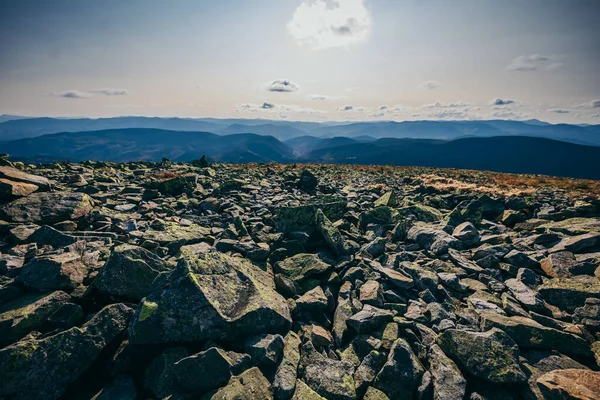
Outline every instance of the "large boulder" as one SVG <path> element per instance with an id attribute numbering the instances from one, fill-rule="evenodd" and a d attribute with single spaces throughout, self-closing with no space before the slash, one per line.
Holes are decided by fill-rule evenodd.
<path id="1" fill-rule="evenodd" d="M 81 193 L 52 193 L 42 192 L 40 193 L 34 193 L 28 196 L 13 201 L 5 205 L 0 208 L 0 216 L 14 222 L 44 224 L 51 225 L 58 222 L 66 220 L 76 219 L 86 215 L 94 208 L 93 201 L 87 194 Z"/>
<path id="2" fill-rule="evenodd" d="M 11 200 L 15 198 L 27 196 L 34 192 L 38 190 L 38 186 L 31 184 L 20 182 L 15 182 L 4 178 L 0 178 L 0 201 L 7 201 Z"/>
<path id="3" fill-rule="evenodd" d="M 83 263 L 80 255 L 72 252 L 36 257 L 23 266 L 21 272 L 16 279 L 25 285 L 43 292 L 54 290 L 72 290 L 82 283 L 87 274 L 87 266 Z"/>
<path id="4" fill-rule="evenodd" d="M 153 253 L 141 247 L 125 244 L 114 248 L 109 258 L 100 272 L 94 280 L 94 286 L 104 293 L 125 299 L 133 300 L 137 302 L 149 294 L 150 288 L 155 278 L 162 272 L 168 271 L 172 269 L 169 265 Z"/>
<path id="5" fill-rule="evenodd" d="M 0 179 L 10 180 L 14 182 L 20 182 L 29 185 L 34 185 L 42 191 L 47 191 L 51 189 L 52 185 L 48 179 L 44 177 L 26 173 L 15 168 L 12 168 L 8 166 L 0 166 Z"/>
<path id="6" fill-rule="evenodd" d="M 300 348 L 301 342 L 299 337 L 294 331 L 289 331 L 284 340 L 283 356 L 275 375 L 273 382 L 274 396 L 276 400 L 287 400 L 293 395 L 296 388 L 297 376 L 297 369 L 300 358 Z"/>
<path id="7" fill-rule="evenodd" d="M 481 330 L 488 330 L 492 328 L 498 328 L 505 332 L 521 347 L 554 350 L 564 353 L 585 356 L 591 356 L 590 344 L 582 338 L 574 334 L 545 326 L 531 319 L 520 316 L 507 317 L 493 312 L 484 311 L 480 313 L 481 325 Z"/>
<path id="8" fill-rule="evenodd" d="M 498 329 L 492 329 L 486 332 L 475 332 L 453 329 L 448 329 L 441 334 L 438 339 L 439 344 L 443 351 L 463 369 L 473 376 L 491 383 L 517 383 L 524 382 L 528 379 L 519 366 L 519 349 L 516 343 L 505 333 Z"/>
<path id="9" fill-rule="evenodd" d="M 467 383 L 456 364 L 449 358 L 445 354 L 438 345 L 435 344 L 430 348 L 428 356 L 430 367 L 430 372 L 432 376 L 433 390 L 433 396 L 434 400 L 450 400 L 452 399 L 461 400 L 465 397 Z"/>
<path id="10" fill-rule="evenodd" d="M 320 197 L 309 203 L 297 206 L 284 206 L 277 209 L 276 224 L 277 229 L 285 233 L 296 232 L 305 232 L 309 234 L 313 233 L 317 229 L 316 220 L 316 212 L 320 209 L 329 220 L 335 221 L 341 218 L 345 213 L 347 204 L 345 198 L 331 197 Z"/>
<path id="11" fill-rule="evenodd" d="M 330 220 L 326 217 L 324 213 L 319 209 L 316 213 L 316 222 L 317 230 L 321 235 L 329 247 L 335 255 L 340 256 L 344 255 L 346 252 L 345 246 L 345 242 L 343 237 L 339 231 Z"/>
<path id="12" fill-rule="evenodd" d="M 70 301 L 70 296 L 64 292 L 57 291 L 47 295 L 31 294 L 18 298 L 0 306 L 0 342 L 12 341 L 20 339 L 33 330 L 41 332 L 49 325 L 51 316 Z"/>
<path id="13" fill-rule="evenodd" d="M 253 400 L 257 399 L 272 400 L 273 396 L 270 382 L 264 376 L 258 368 L 255 367 L 247 370 L 238 376 L 232 376 L 227 385 L 220 389 L 215 394 L 202 398 L 208 400 Z"/>
<path id="14" fill-rule="evenodd" d="M 573 399 L 574 400 L 591 400 L 600 398 L 600 372 L 596 372 L 588 370 L 572 369 L 550 371 L 538 378 L 537 383 L 544 399 L 551 400 Z"/>
<path id="15" fill-rule="evenodd" d="M 540 295 L 550 303 L 568 312 L 574 312 L 576 308 L 584 305 L 587 298 L 600 298 L 600 278 L 589 276 L 579 276 L 571 278 L 556 278 L 547 281 L 538 288 Z"/>
<path id="16" fill-rule="evenodd" d="M 408 343 L 402 339 L 396 339 L 389 354 L 386 362 L 374 381 L 374 387 L 382 391 L 391 399 L 412 399 L 425 370 L 421 363 L 411 349 Z"/>
<path id="17" fill-rule="evenodd" d="M 140 344 L 199 341 L 204 340 L 235 340 L 262 333 L 285 333 L 291 325 L 290 311 L 285 299 L 274 290 L 273 279 L 266 273 L 247 261 L 214 252 L 181 259 L 174 271 L 163 275 L 155 281 L 154 289 L 138 306 L 130 327 L 130 343 Z"/>
<path id="18" fill-rule="evenodd" d="M 40 339 L 36 339 L 28 337 L 0 351 L 0 396 L 17 400 L 40 399 L 56 399 L 62 395 L 69 384 L 77 379 L 91 366 L 102 351 L 125 331 L 133 310 L 123 304 L 114 304 L 104 308 L 82 327 L 74 327 L 58 334 Z"/>

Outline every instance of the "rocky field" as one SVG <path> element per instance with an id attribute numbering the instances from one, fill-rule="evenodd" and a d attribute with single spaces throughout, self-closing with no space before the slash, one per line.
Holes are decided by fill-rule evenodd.
<path id="1" fill-rule="evenodd" d="M 208 164 L 205 159 L 192 163 L 87 163 L 28 166 L 0 159 L 0 399 L 275 399 L 279 400 L 352 399 L 600 399 L 600 191 L 598 182 L 466 171 L 413 168 L 266 164 L 247 165 Z"/>

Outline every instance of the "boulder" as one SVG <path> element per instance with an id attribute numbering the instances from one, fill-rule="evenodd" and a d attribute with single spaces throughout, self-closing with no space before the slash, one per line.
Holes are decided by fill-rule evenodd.
<path id="1" fill-rule="evenodd" d="M 403 339 L 397 339 L 393 344 L 386 362 L 376 378 L 373 385 L 375 388 L 380 390 L 391 399 L 412 399 L 423 374 L 425 370 L 421 363 L 411 349 L 407 342 Z"/>
<path id="2" fill-rule="evenodd" d="M 343 237 L 339 231 L 331 221 L 327 218 L 320 208 L 316 213 L 316 224 L 317 230 L 321 235 L 327 244 L 334 254 L 338 256 L 342 256 L 346 254 L 345 242 Z"/>
<path id="3" fill-rule="evenodd" d="M 17 276 L 16 280 L 31 288 L 37 289 L 42 292 L 56 290 L 73 290 L 82 283 L 87 274 L 87 266 L 83 263 L 79 254 L 67 253 L 36 257 L 23 266 L 21 273 Z"/>
<path id="4" fill-rule="evenodd" d="M 93 201 L 87 194 L 81 193 L 43 193 L 33 193 L 26 197 L 15 200 L 5 205 L 0 208 L 0 217 L 4 217 L 13 222 L 42 224 L 50 225 L 64 220 L 77 219 L 90 213 L 94 206 Z"/>
<path id="5" fill-rule="evenodd" d="M 600 372 L 591 371 L 589 370 L 567 369 L 552 371 L 547 373 L 538 378 L 537 383 L 545 399 L 550 400 L 560 400 L 564 399 L 583 400 L 591 400 L 600 398 Z"/>
<path id="6" fill-rule="evenodd" d="M 153 253 L 141 247 L 125 244 L 117 246 L 113 249 L 108 259 L 94 281 L 94 286 L 104 293 L 117 297 L 125 299 L 132 300 L 137 302 L 149 294 L 150 288 L 154 280 L 160 273 L 168 271 L 172 269 L 169 265 Z"/>
<path id="7" fill-rule="evenodd" d="M 0 180 L 9 180 L 13 182 L 18 182 L 23 183 L 29 185 L 34 185 L 42 191 L 47 191 L 52 188 L 52 184 L 47 178 L 40 176 L 26 173 L 17 169 L 6 166 L 0 166 Z"/>
<path id="8" fill-rule="evenodd" d="M 440 348 L 463 369 L 473 376 L 491 383 L 519 383 L 524 382 L 528 379 L 519 365 L 519 349 L 516 343 L 505 333 L 499 329 L 494 329 L 484 332 L 474 332 L 455 329 L 447 329 L 439 336 L 438 341 Z"/>
<path id="9" fill-rule="evenodd" d="M 528 318 L 520 316 L 507 317 L 488 311 L 484 311 L 480 313 L 481 319 L 480 325 L 482 330 L 488 330 L 492 328 L 496 328 L 500 329 L 510 336 L 520 347 L 556 350 L 566 354 L 571 354 L 585 356 L 591 356 L 590 344 L 580 337 L 574 334 L 545 326 Z"/>
<path id="10" fill-rule="evenodd" d="M 270 382 L 264 376 L 258 368 L 254 367 L 247 370 L 237 376 L 231 377 L 226 385 L 220 389 L 214 394 L 206 397 L 207 400 L 253 400 L 257 399 L 272 400 L 273 396 Z"/>
<path id="11" fill-rule="evenodd" d="M 291 330 L 285 337 L 284 340 L 283 356 L 275 375 L 273 383 L 274 396 L 275 400 L 287 400 L 297 391 L 296 387 L 297 379 L 297 370 L 300 357 L 300 348 L 301 342 L 299 336 Z"/>
<path id="12" fill-rule="evenodd" d="M 220 253 L 206 253 L 180 260 L 176 269 L 162 277 L 148 296 L 138 306 L 130 327 L 130 341 L 137 344 L 185 342 L 204 340 L 234 340 L 262 333 L 286 332 L 291 324 L 290 312 L 285 299 L 274 290 L 273 280 L 269 275 L 245 260 L 228 256 Z"/>
<path id="13" fill-rule="evenodd" d="M 539 294 L 548 302 L 568 312 L 574 312 L 577 307 L 583 306 L 587 298 L 600 298 L 600 278 L 589 276 L 578 276 L 571 278 L 557 278 L 548 280 L 538 288 Z"/>
<path id="14" fill-rule="evenodd" d="M 302 378 L 310 388 L 320 395 L 328 399 L 351 400 L 356 399 L 355 383 L 353 377 L 354 367 L 350 362 L 344 361 L 339 361 L 324 357 L 316 351 L 310 342 L 302 346 L 301 371 Z"/>
<path id="15" fill-rule="evenodd" d="M 63 394 L 68 385 L 79 377 L 89 368 L 104 349 L 124 333 L 133 310 L 123 304 L 113 304 L 102 309 L 89 321 L 80 328 L 74 327 L 58 334 L 40 339 L 26 338 L 12 345 L 0 350 L 0 396 L 15 399 L 57 399 Z"/>
<path id="16" fill-rule="evenodd" d="M 465 395 L 467 382 L 456 365 L 451 359 L 447 357 L 439 346 L 435 344 L 429 350 L 428 356 L 430 368 L 429 369 L 432 377 L 433 391 L 433 396 L 434 400 L 462 400 Z"/>

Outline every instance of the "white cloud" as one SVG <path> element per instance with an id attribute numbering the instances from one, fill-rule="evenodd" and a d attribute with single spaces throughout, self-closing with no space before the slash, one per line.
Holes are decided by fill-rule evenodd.
<path id="1" fill-rule="evenodd" d="M 271 81 L 271 82 L 267 84 L 266 89 L 272 92 L 294 92 L 299 90 L 299 86 L 291 81 L 282 79 Z"/>
<path id="2" fill-rule="evenodd" d="M 509 119 L 518 120 L 529 119 L 530 117 L 529 115 L 522 113 L 515 112 L 508 110 L 504 111 L 497 111 L 493 113 L 492 113 L 490 117 L 500 119 Z"/>
<path id="3" fill-rule="evenodd" d="M 506 99 L 496 98 L 490 102 L 491 105 L 498 106 L 502 106 L 512 104 L 516 103 L 515 102 L 515 101 L 511 99 Z"/>
<path id="4" fill-rule="evenodd" d="M 346 92 L 350 93 L 355 92 L 359 90 L 359 87 L 348 87 L 350 88 L 346 88 L 345 91 Z"/>
<path id="5" fill-rule="evenodd" d="M 91 97 L 89 93 L 84 92 L 75 90 L 67 90 L 69 91 L 55 92 L 50 93 L 51 96 L 66 98 L 75 99 L 82 99 Z"/>
<path id="6" fill-rule="evenodd" d="M 307 95 L 307 99 L 312 100 L 334 100 L 346 98 L 346 96 L 333 96 L 317 94 L 313 94 L 308 96 Z"/>
<path id="7" fill-rule="evenodd" d="M 519 56 L 512 60 L 511 64 L 508 65 L 507 69 L 513 71 L 527 72 L 536 71 L 541 68 L 549 72 L 557 70 L 561 68 L 563 64 L 556 61 L 562 58 L 554 55 L 548 56 L 537 54 L 532 54 L 528 55 Z M 549 64 L 547 63 L 553 61 L 553 63 Z"/>
<path id="8" fill-rule="evenodd" d="M 432 90 L 440 86 L 440 83 L 437 81 L 432 80 L 424 82 L 420 85 L 419 84 L 419 89 L 424 90 Z"/>
<path id="9" fill-rule="evenodd" d="M 600 100 L 592 100 L 590 103 L 591 107 L 594 108 L 600 108 Z"/>
<path id="10" fill-rule="evenodd" d="M 378 107 L 378 110 L 383 111 L 388 109 L 388 106 L 386 105 L 382 105 Z"/>
<path id="11" fill-rule="evenodd" d="M 559 114 L 567 114 L 571 112 L 569 110 L 559 109 L 550 109 L 552 110 L 548 110 L 548 112 Z"/>
<path id="12" fill-rule="evenodd" d="M 305 108 L 295 105 L 283 104 L 279 104 L 267 101 L 266 101 L 261 104 L 249 103 L 243 103 L 238 106 L 237 111 L 248 112 L 277 112 L 275 113 L 288 112 L 306 114 L 322 114 L 323 112 L 315 109 Z"/>
<path id="13" fill-rule="evenodd" d="M 340 47 L 347 47 L 353 44 L 364 42 L 368 39 L 371 29 L 371 18 L 369 10 L 365 7 L 365 0 L 303 0 L 296 10 L 287 25 L 288 31 L 297 42 L 302 45 L 307 45 L 311 48 L 316 50 Z"/>
<path id="14" fill-rule="evenodd" d="M 465 107 L 469 106 L 469 103 L 463 102 L 462 101 L 452 102 L 447 103 L 436 101 L 436 102 L 429 104 L 423 105 L 422 108 L 448 108 Z"/>
<path id="15" fill-rule="evenodd" d="M 341 107 L 339 107 L 338 106 L 337 111 L 350 111 L 354 110 L 354 106 L 350 105 L 345 105 Z"/>
<path id="16" fill-rule="evenodd" d="M 109 96 L 115 96 L 128 95 L 129 93 L 127 89 L 126 89 L 105 88 L 101 89 L 92 90 L 91 93 L 101 94 Z"/>

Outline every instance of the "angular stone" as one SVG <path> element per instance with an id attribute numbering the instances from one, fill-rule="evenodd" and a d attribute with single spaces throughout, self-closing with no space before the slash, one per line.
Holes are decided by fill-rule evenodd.
<path id="1" fill-rule="evenodd" d="M 6 166 L 0 166 L 0 178 L 8 180 L 15 182 L 19 182 L 24 183 L 30 185 L 34 185 L 38 187 L 41 191 L 47 191 L 51 189 L 51 182 L 47 178 L 40 176 L 26 173 L 10 167 Z"/>
<path id="2" fill-rule="evenodd" d="M 79 377 L 91 366 L 102 351 L 126 330 L 128 322 L 133 310 L 122 304 L 114 304 L 104 308 L 89 321 L 80 328 L 75 327 L 55 335 L 40 339 L 26 338 L 12 345 L 0 350 L 0 396 L 22 399 L 55 399 L 63 394 L 68 385 Z"/>
<path id="3" fill-rule="evenodd" d="M 149 294 L 150 288 L 155 278 L 161 273 L 172 269 L 168 264 L 154 254 L 140 247 L 126 244 L 117 246 L 113 249 L 110 256 L 97 276 L 94 281 L 94 286 L 104 293 L 129 300 L 138 301 Z"/>
<path id="4" fill-rule="evenodd" d="M 505 332 L 521 347 L 554 350 L 567 354 L 571 354 L 585 356 L 591 356 L 590 346 L 585 340 L 571 333 L 544 326 L 528 318 L 517 316 L 510 317 L 504 316 L 491 312 L 481 312 L 481 330 L 487 330 L 494 328 L 498 328 Z"/>
<path id="5" fill-rule="evenodd" d="M 354 367 L 351 363 L 344 361 L 339 361 L 326 358 L 317 352 L 309 341 L 308 344 L 304 344 L 302 348 L 302 357 L 301 361 L 302 369 L 302 376 L 307 385 L 321 396 L 330 399 L 351 400 L 356 399 L 355 383 L 352 376 L 354 372 Z"/>
<path id="6" fill-rule="evenodd" d="M 62 290 L 72 290 L 82 283 L 87 273 L 87 267 L 82 261 L 80 255 L 71 252 L 46 256 L 37 257 L 32 260 L 23 266 L 21 273 L 17 276 L 16 280 L 27 286 L 41 291 Z"/>
<path id="7" fill-rule="evenodd" d="M 251 357 L 253 365 L 258 366 L 265 374 L 268 371 L 274 370 L 278 365 L 283 353 L 284 343 L 284 338 L 280 335 L 267 334 L 263 335 L 257 335 L 249 338 L 245 341 L 244 346 L 245 352 L 249 354 Z"/>
<path id="8" fill-rule="evenodd" d="M 273 400 L 272 388 L 270 383 L 256 366 L 247 370 L 240 375 L 231 377 L 226 386 L 220 389 L 213 395 L 206 398 L 212 400 L 252 400 L 256 399 Z"/>
<path id="9" fill-rule="evenodd" d="M 44 332 L 49 325 L 50 317 L 62 307 L 70 301 L 70 296 L 60 290 L 47 295 L 32 294 L 20 297 L 12 301 L 0 306 L 0 342 L 13 341 L 19 340 L 31 331 L 35 331 Z"/>
<path id="10" fill-rule="evenodd" d="M 454 329 L 448 329 L 439 336 L 438 343 L 442 350 L 462 368 L 474 376 L 483 380 L 494 383 L 517 383 L 524 382 L 528 379 L 519 366 L 519 349 L 516 343 L 505 333 L 499 329 L 494 329 L 484 332 L 473 332 Z"/>
<path id="11" fill-rule="evenodd" d="M 572 275 L 570 271 L 571 267 L 577 263 L 576 259 L 572 252 L 564 251 L 562 252 L 558 252 L 551 254 L 547 257 L 541 261 L 541 267 L 544 272 L 549 276 L 554 278 L 561 277 L 565 278 L 572 277 Z"/>
<path id="12" fill-rule="evenodd" d="M 316 213 L 316 222 L 317 230 L 322 236 L 325 241 L 329 247 L 337 256 L 341 256 L 346 254 L 345 242 L 343 237 L 339 231 L 319 208 Z"/>
<path id="13" fill-rule="evenodd" d="M 250 361 L 249 356 L 225 351 L 216 347 L 212 347 L 207 350 L 191 356 L 180 359 L 173 364 L 172 368 L 173 374 L 176 378 L 183 389 L 188 392 L 206 392 L 220 387 L 224 385 L 228 382 L 232 375 L 237 375 L 250 366 Z"/>
<path id="14" fill-rule="evenodd" d="M 308 279 L 326 273 L 332 269 L 332 266 L 322 261 L 317 255 L 302 253 L 286 259 L 276 264 L 274 271 L 281 274 L 299 284 Z"/>
<path id="15" fill-rule="evenodd" d="M 437 256 L 442 255 L 447 253 L 449 248 L 458 248 L 460 241 L 448 234 L 438 227 L 428 225 L 416 224 L 408 232 L 406 240 L 416 242 L 422 248 L 430 251 Z"/>
<path id="16" fill-rule="evenodd" d="M 181 342 L 205 340 L 234 340 L 262 333 L 286 332 L 292 324 L 288 306 L 284 298 L 275 292 L 273 280 L 268 274 L 246 261 L 219 253 L 206 253 L 190 259 L 184 258 L 179 262 L 177 269 L 165 275 L 160 282 L 155 282 L 156 289 L 139 305 L 130 327 L 130 341 L 135 344 Z"/>
<path id="17" fill-rule="evenodd" d="M 341 287 L 338 295 L 337 306 L 334 313 L 333 328 L 333 334 L 336 345 L 340 347 L 344 339 L 348 329 L 347 320 L 352 316 L 353 312 L 351 297 L 352 283 L 347 280 Z"/>
<path id="18" fill-rule="evenodd" d="M 367 333 L 379 328 L 392 320 L 394 316 L 393 312 L 388 310 L 377 308 L 370 305 L 365 305 L 362 310 L 352 316 L 347 320 L 347 324 L 357 332 L 360 333 Z"/>
<path id="19" fill-rule="evenodd" d="M 539 294 L 548 302 L 568 312 L 574 312 L 576 308 L 584 305 L 587 298 L 600 298 L 600 279 L 596 277 L 586 276 L 578 276 L 571 278 L 557 278 L 547 281 L 538 288 Z"/>
<path id="20" fill-rule="evenodd" d="M 600 398 L 600 372 L 596 372 L 588 370 L 569 369 L 552 371 L 547 373 L 538 378 L 537 383 L 545 399 L 552 400 L 572 399 L 583 400 L 591 400 Z"/>
<path id="21" fill-rule="evenodd" d="M 33 193 L 26 197 L 15 200 L 5 205 L 0 208 L 0 217 L 4 217 L 13 222 L 45 224 L 50 225 L 65 220 L 74 220 L 86 215 L 93 209 L 93 201 L 87 194 L 81 193 L 45 193 Z"/>
<path id="22" fill-rule="evenodd" d="M 283 357 L 274 378 L 273 382 L 274 398 L 277 400 L 288 400 L 293 394 L 296 389 L 297 375 L 297 369 L 300 358 L 300 349 L 301 341 L 297 334 L 290 330 L 284 339 Z"/>
<path id="23" fill-rule="evenodd" d="M 433 396 L 434 400 L 462 400 L 465 395 L 467 382 L 456 365 L 451 359 L 447 357 L 438 345 L 434 344 L 429 351 L 428 357 L 430 366 L 429 370 L 432 376 L 433 390 Z"/>
<path id="24" fill-rule="evenodd" d="M 318 394 L 307 385 L 301 380 L 297 380 L 295 384 L 295 390 L 291 399 L 292 400 L 327 400 Z"/>
<path id="25" fill-rule="evenodd" d="M 8 180 L 9 179 L 0 178 L 0 200 L 11 200 L 18 197 L 25 197 L 38 190 L 38 186 L 31 184 L 20 182 L 16 182 Z"/>
<path id="26" fill-rule="evenodd" d="M 188 353 L 184 347 L 173 347 L 165 350 L 156 356 L 145 369 L 144 378 L 144 388 L 159 398 L 166 398 L 172 395 L 180 393 L 180 385 L 177 374 L 175 372 L 175 363 L 187 357 Z"/>
<path id="27" fill-rule="evenodd" d="M 391 399 L 412 399 L 423 374 L 425 370 L 421 363 L 411 349 L 407 342 L 403 339 L 397 339 L 393 345 L 386 362 L 374 381 L 373 386 L 386 394 Z"/>

